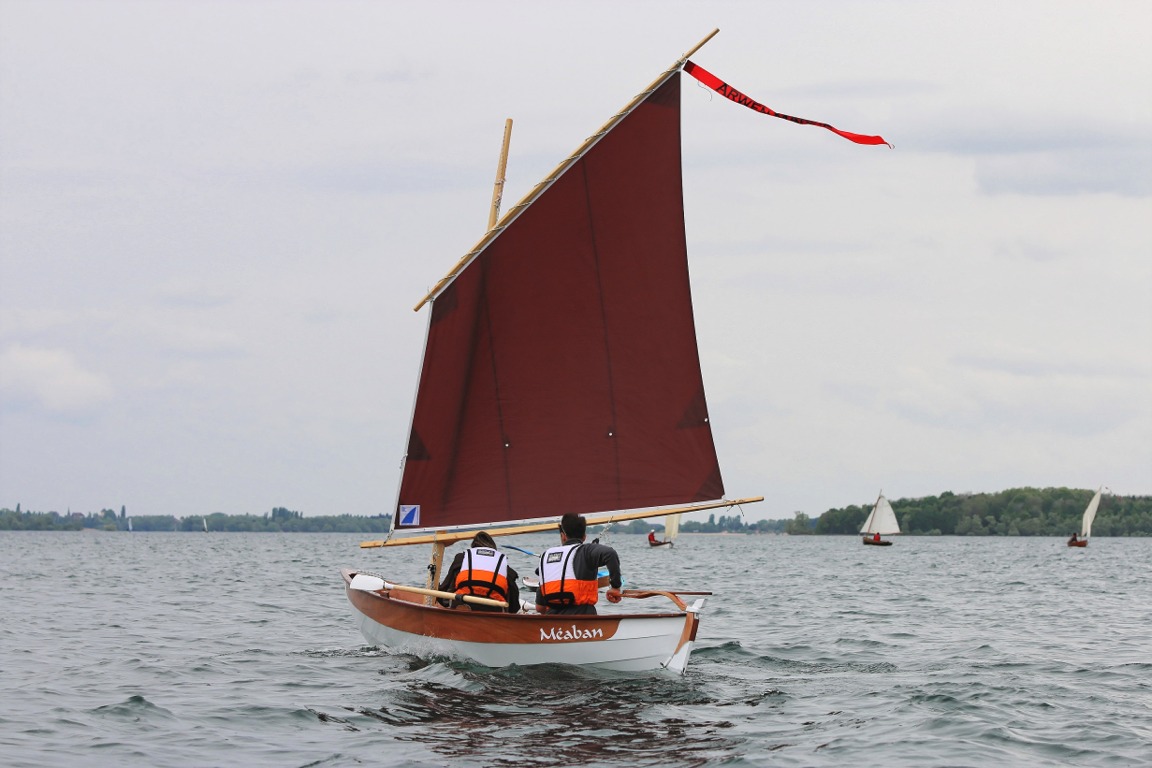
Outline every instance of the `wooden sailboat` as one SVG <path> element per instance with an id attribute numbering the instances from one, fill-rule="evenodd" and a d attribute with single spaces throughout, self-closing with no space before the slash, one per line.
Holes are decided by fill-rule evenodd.
<path id="1" fill-rule="evenodd" d="M 662 540 L 656 540 L 654 529 L 650 534 L 648 538 L 648 542 L 651 547 L 669 546 L 670 547 L 674 546 L 674 541 L 678 534 L 681 514 L 669 514 L 664 519 L 664 535 Z"/>
<path id="2" fill-rule="evenodd" d="M 1094 495 L 1087 506 L 1083 514 L 1081 528 L 1079 536 L 1074 533 L 1067 542 L 1067 546 L 1072 547 L 1086 547 L 1091 534 L 1091 527 L 1099 507 L 1103 492 L 1106 490 L 1102 486 Z"/>
<path id="3" fill-rule="evenodd" d="M 861 528 L 862 540 L 865 545 L 890 546 L 892 542 L 881 537 L 883 536 L 900 534 L 900 529 L 894 511 L 885 496 L 881 493 Z"/>
<path id="4" fill-rule="evenodd" d="M 624 602 L 591 616 L 484 612 L 441 607 L 435 600 L 444 548 L 483 529 L 495 537 L 556 530 L 557 520 L 567 511 L 586 515 L 588 526 L 759 502 L 763 497 L 726 500 L 699 365 L 688 275 L 680 155 L 680 69 L 715 31 L 663 73 L 499 220 L 416 308 L 431 304 L 426 344 L 392 528 L 386 540 L 362 542 L 362 548 L 431 543 L 432 555 L 424 587 L 395 584 L 396 577 L 347 569 L 341 572 L 363 636 L 376 645 L 467 658 L 489 666 L 565 663 L 628 671 L 664 668 L 683 673 L 694 645 L 707 590 L 624 590 Z M 655 598 L 669 601 L 664 612 L 631 612 L 629 601 Z"/>

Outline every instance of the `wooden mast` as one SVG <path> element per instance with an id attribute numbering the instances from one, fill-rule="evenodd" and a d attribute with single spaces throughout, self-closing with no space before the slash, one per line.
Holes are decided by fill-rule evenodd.
<path id="1" fill-rule="evenodd" d="M 494 185 L 488 224 L 489 232 L 495 227 L 498 217 L 505 181 L 506 167 L 513 121 L 509 117 L 505 123 L 502 147 L 498 163 Z M 433 597 L 429 593 L 437 590 L 440 580 L 440 575 L 443 565 L 443 558 L 446 547 L 450 542 L 432 540 L 432 549 L 426 581 L 426 586 L 422 593 L 426 595 L 425 604 L 431 606 Z"/>
<path id="2" fill-rule="evenodd" d="M 625 117 L 645 98 L 672 73 L 680 69 L 685 61 L 720 31 L 716 28 L 677 60 L 589 138 L 573 153 L 561 163 L 514 206 L 505 215 L 498 226 L 492 226 L 476 245 L 462 257 L 447 275 L 439 280 L 420 302 L 414 307 L 414 311 L 418 311 L 428 302 L 449 282 L 480 252 L 526 207 L 538 197 L 570 166 L 574 163 L 595 143 Z"/>
<path id="3" fill-rule="evenodd" d="M 508 117 L 505 124 L 502 149 L 500 154 L 492 198 L 490 214 L 488 225 L 488 231 L 492 230 L 496 225 L 498 218 L 505 180 L 505 174 L 513 121 Z"/>

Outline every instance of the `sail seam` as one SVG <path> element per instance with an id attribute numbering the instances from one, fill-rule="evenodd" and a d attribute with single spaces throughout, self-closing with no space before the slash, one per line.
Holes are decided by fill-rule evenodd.
<path id="1" fill-rule="evenodd" d="M 491 307 L 489 300 L 487 288 L 487 274 L 485 273 L 484 289 L 481 294 L 486 325 L 488 329 L 488 342 L 490 362 L 494 392 L 494 401 L 500 441 L 504 449 L 501 453 L 506 504 L 506 508 L 510 518 L 513 507 L 510 460 L 510 439 L 507 434 L 502 402 L 500 380 L 497 362 L 496 335 L 493 329 Z"/>
<path id="2" fill-rule="evenodd" d="M 585 200 L 593 262 L 595 269 L 602 331 L 604 339 L 604 357 L 605 373 L 607 381 L 610 424 L 608 426 L 611 441 L 614 469 L 614 476 L 617 500 L 622 499 L 619 438 L 616 409 L 615 379 L 612 363 L 612 348 L 608 317 L 596 228 L 596 221 L 591 198 L 591 184 L 588 174 L 588 167 L 586 163 L 581 166 L 584 182 Z"/>

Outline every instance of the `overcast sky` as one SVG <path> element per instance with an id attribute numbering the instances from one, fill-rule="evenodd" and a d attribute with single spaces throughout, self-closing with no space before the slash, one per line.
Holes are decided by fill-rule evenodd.
<path id="1" fill-rule="evenodd" d="M 765 495 L 744 513 L 753 521 L 893 498 L 1053 485 L 1152 494 L 1152 4 L 1145 2 L 320 2 L 0 2 L 0 507 L 85 512 L 125 505 L 131 514 L 263 513 L 279 505 L 312 515 L 388 513 L 394 503 L 427 318 L 411 308 L 483 233 L 505 118 L 515 119 L 505 198 L 509 206 L 665 68 L 717 26 L 722 31 L 692 59 L 774 110 L 889 139 L 896 148 L 858 146 L 824 130 L 760 116 L 684 79 L 683 148 L 686 217 L 698 334 L 715 438 L 729 496 Z"/>

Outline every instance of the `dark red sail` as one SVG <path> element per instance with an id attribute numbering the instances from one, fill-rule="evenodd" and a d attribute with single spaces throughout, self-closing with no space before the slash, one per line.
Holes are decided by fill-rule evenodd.
<path id="1" fill-rule="evenodd" d="M 697 353 L 685 242 L 680 152 L 680 78 L 672 73 L 548 186 L 435 297 L 399 498 L 399 528 L 468 525 L 713 500 L 724 496 Z"/>

